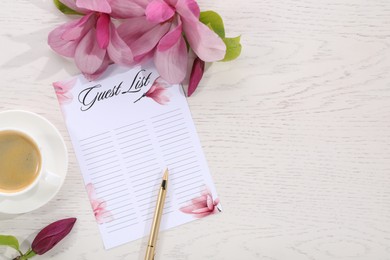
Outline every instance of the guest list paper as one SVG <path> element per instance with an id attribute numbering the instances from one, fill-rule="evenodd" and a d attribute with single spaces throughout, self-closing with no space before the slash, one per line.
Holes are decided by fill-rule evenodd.
<path id="1" fill-rule="evenodd" d="M 54 82 L 54 86 L 74 148 L 94 214 L 100 230 L 105 248 L 108 249 L 142 237 L 149 234 L 163 171 L 168 167 L 169 173 L 168 190 L 160 230 L 171 228 L 221 211 L 218 198 L 191 116 L 182 88 L 178 85 L 169 85 L 160 78 L 156 70 L 150 65 L 137 66 L 130 69 L 112 65 L 99 80 L 90 82 L 81 75 L 68 81 Z"/>

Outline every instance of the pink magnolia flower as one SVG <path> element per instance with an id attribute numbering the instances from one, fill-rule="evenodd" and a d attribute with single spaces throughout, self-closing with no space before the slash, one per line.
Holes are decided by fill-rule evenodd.
<path id="1" fill-rule="evenodd" d="M 113 219 L 112 215 L 110 211 L 106 210 L 106 203 L 105 201 L 96 199 L 96 196 L 95 189 L 92 183 L 88 183 L 86 187 L 89 199 L 94 212 L 95 217 L 97 222 L 100 224 L 111 221 Z"/>
<path id="2" fill-rule="evenodd" d="M 223 59 L 226 52 L 226 46 L 220 37 L 208 27 L 199 21 L 200 10 L 198 4 L 193 0 L 137 0 L 138 6 L 144 9 L 144 14 L 133 13 L 131 19 L 128 19 L 118 27 L 118 33 L 130 47 L 137 62 L 148 56 L 153 55 L 154 63 L 161 76 L 170 83 L 179 83 L 185 78 L 187 67 L 188 54 L 183 32 L 191 48 L 202 61 L 211 62 Z"/>
<path id="3" fill-rule="evenodd" d="M 202 218 L 214 213 L 218 211 L 220 211 L 217 206 L 219 204 L 219 200 L 218 198 L 214 199 L 213 198 L 211 193 L 209 189 L 205 188 L 200 197 L 193 198 L 189 204 L 179 209 L 184 213 L 191 214 L 195 217 L 198 218 Z"/>
<path id="4" fill-rule="evenodd" d="M 59 100 L 60 105 L 67 104 L 71 102 L 73 98 L 73 96 L 69 91 L 73 88 L 75 84 L 77 79 L 76 78 L 69 81 L 58 82 L 54 82 L 53 85 L 55 92 L 57 96 L 58 102 Z"/>
<path id="5" fill-rule="evenodd" d="M 146 97 L 152 98 L 153 100 L 161 105 L 163 105 L 167 104 L 170 100 L 168 96 L 166 95 L 168 83 L 161 79 L 161 77 L 158 77 L 154 82 L 150 89 L 139 98 L 134 103 L 140 100 L 141 98 Z"/>
<path id="6" fill-rule="evenodd" d="M 55 29 L 49 34 L 48 43 L 54 51 L 63 56 L 74 58 L 77 66 L 80 70 L 88 79 L 92 80 L 100 76 L 106 69 L 111 62 L 114 62 L 121 65 L 131 65 L 133 61 L 133 54 L 129 47 L 119 35 L 114 24 L 113 24 L 110 17 L 125 18 L 127 8 L 121 7 L 127 5 L 130 0 L 61 0 L 62 3 L 80 13 L 85 14 L 82 18 L 64 24 Z M 134 12 L 129 13 L 131 16 Z"/>

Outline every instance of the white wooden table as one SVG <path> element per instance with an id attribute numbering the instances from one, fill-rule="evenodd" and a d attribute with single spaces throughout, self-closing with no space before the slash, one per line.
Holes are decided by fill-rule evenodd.
<path id="1" fill-rule="evenodd" d="M 199 0 L 201 10 L 217 10 L 224 18 L 228 36 L 242 35 L 243 52 L 238 60 L 228 63 L 217 63 L 209 67 L 197 92 L 188 100 L 210 168 L 224 207 L 224 213 L 207 218 L 161 233 L 156 259 L 200 260 L 205 259 L 330 260 L 390 260 L 390 0 L 324 0 L 245 0 Z M 32 111 L 44 116 L 56 125 L 66 140 L 70 155 L 69 171 L 64 185 L 53 201 L 33 212 L 16 216 L 0 215 L 0 233 L 12 234 L 23 240 L 31 241 L 38 230 L 54 220 L 75 216 L 78 220 L 73 232 L 54 249 L 38 259 L 74 260 L 89 259 L 143 259 L 145 238 L 108 251 L 104 249 L 90 206 L 71 144 L 51 83 L 77 73 L 75 65 L 52 52 L 46 44 L 48 32 L 68 19 L 56 10 L 51 0 L 1 0 L 0 5 L 0 110 L 21 109 Z"/>

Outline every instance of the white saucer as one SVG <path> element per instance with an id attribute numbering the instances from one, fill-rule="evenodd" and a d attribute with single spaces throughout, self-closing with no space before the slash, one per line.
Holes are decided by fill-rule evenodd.
<path id="1" fill-rule="evenodd" d="M 10 111 L 0 112 L 0 128 L 12 128 L 19 129 L 32 135 L 41 145 L 42 152 L 45 154 L 45 168 L 49 171 L 59 176 L 61 180 L 54 184 L 48 183 L 44 181 L 40 181 L 33 189 L 21 195 L 10 197 L 4 197 L 0 196 L 0 213 L 15 214 L 25 213 L 36 209 L 44 205 L 54 197 L 60 189 L 64 181 L 67 172 L 68 164 L 68 155 L 66 146 L 62 137 L 56 127 L 45 118 L 34 113 L 20 110 L 12 110 Z"/>

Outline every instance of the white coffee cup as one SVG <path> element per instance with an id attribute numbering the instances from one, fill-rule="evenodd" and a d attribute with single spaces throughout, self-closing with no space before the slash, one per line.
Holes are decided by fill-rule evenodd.
<path id="1" fill-rule="evenodd" d="M 0 164 L 2 161 L 4 165 L 0 165 L 0 196 L 10 197 L 13 196 L 19 196 L 28 192 L 38 186 L 39 182 L 46 182 L 53 185 L 58 185 L 61 180 L 60 176 L 50 172 L 45 167 L 45 153 L 37 138 L 23 130 L 11 128 L 0 128 L 0 147 L 0 160 Z M 30 163 L 34 167 L 31 174 L 26 169 L 26 178 L 23 178 L 22 169 L 27 168 L 20 164 L 22 160 L 27 161 L 26 164 Z M 16 179 L 26 182 L 20 184 L 21 187 L 12 189 L 11 184 L 15 185 Z M 15 148 L 19 144 L 24 144 L 20 148 L 27 148 L 24 150 Z M 30 153 L 29 147 L 31 147 L 31 156 Z M 5 168 L 10 171 L 5 172 Z M 31 180 L 26 180 L 28 176 Z M 28 162 L 29 159 L 34 162 Z M 7 184 L 9 185 L 7 190 Z"/>

